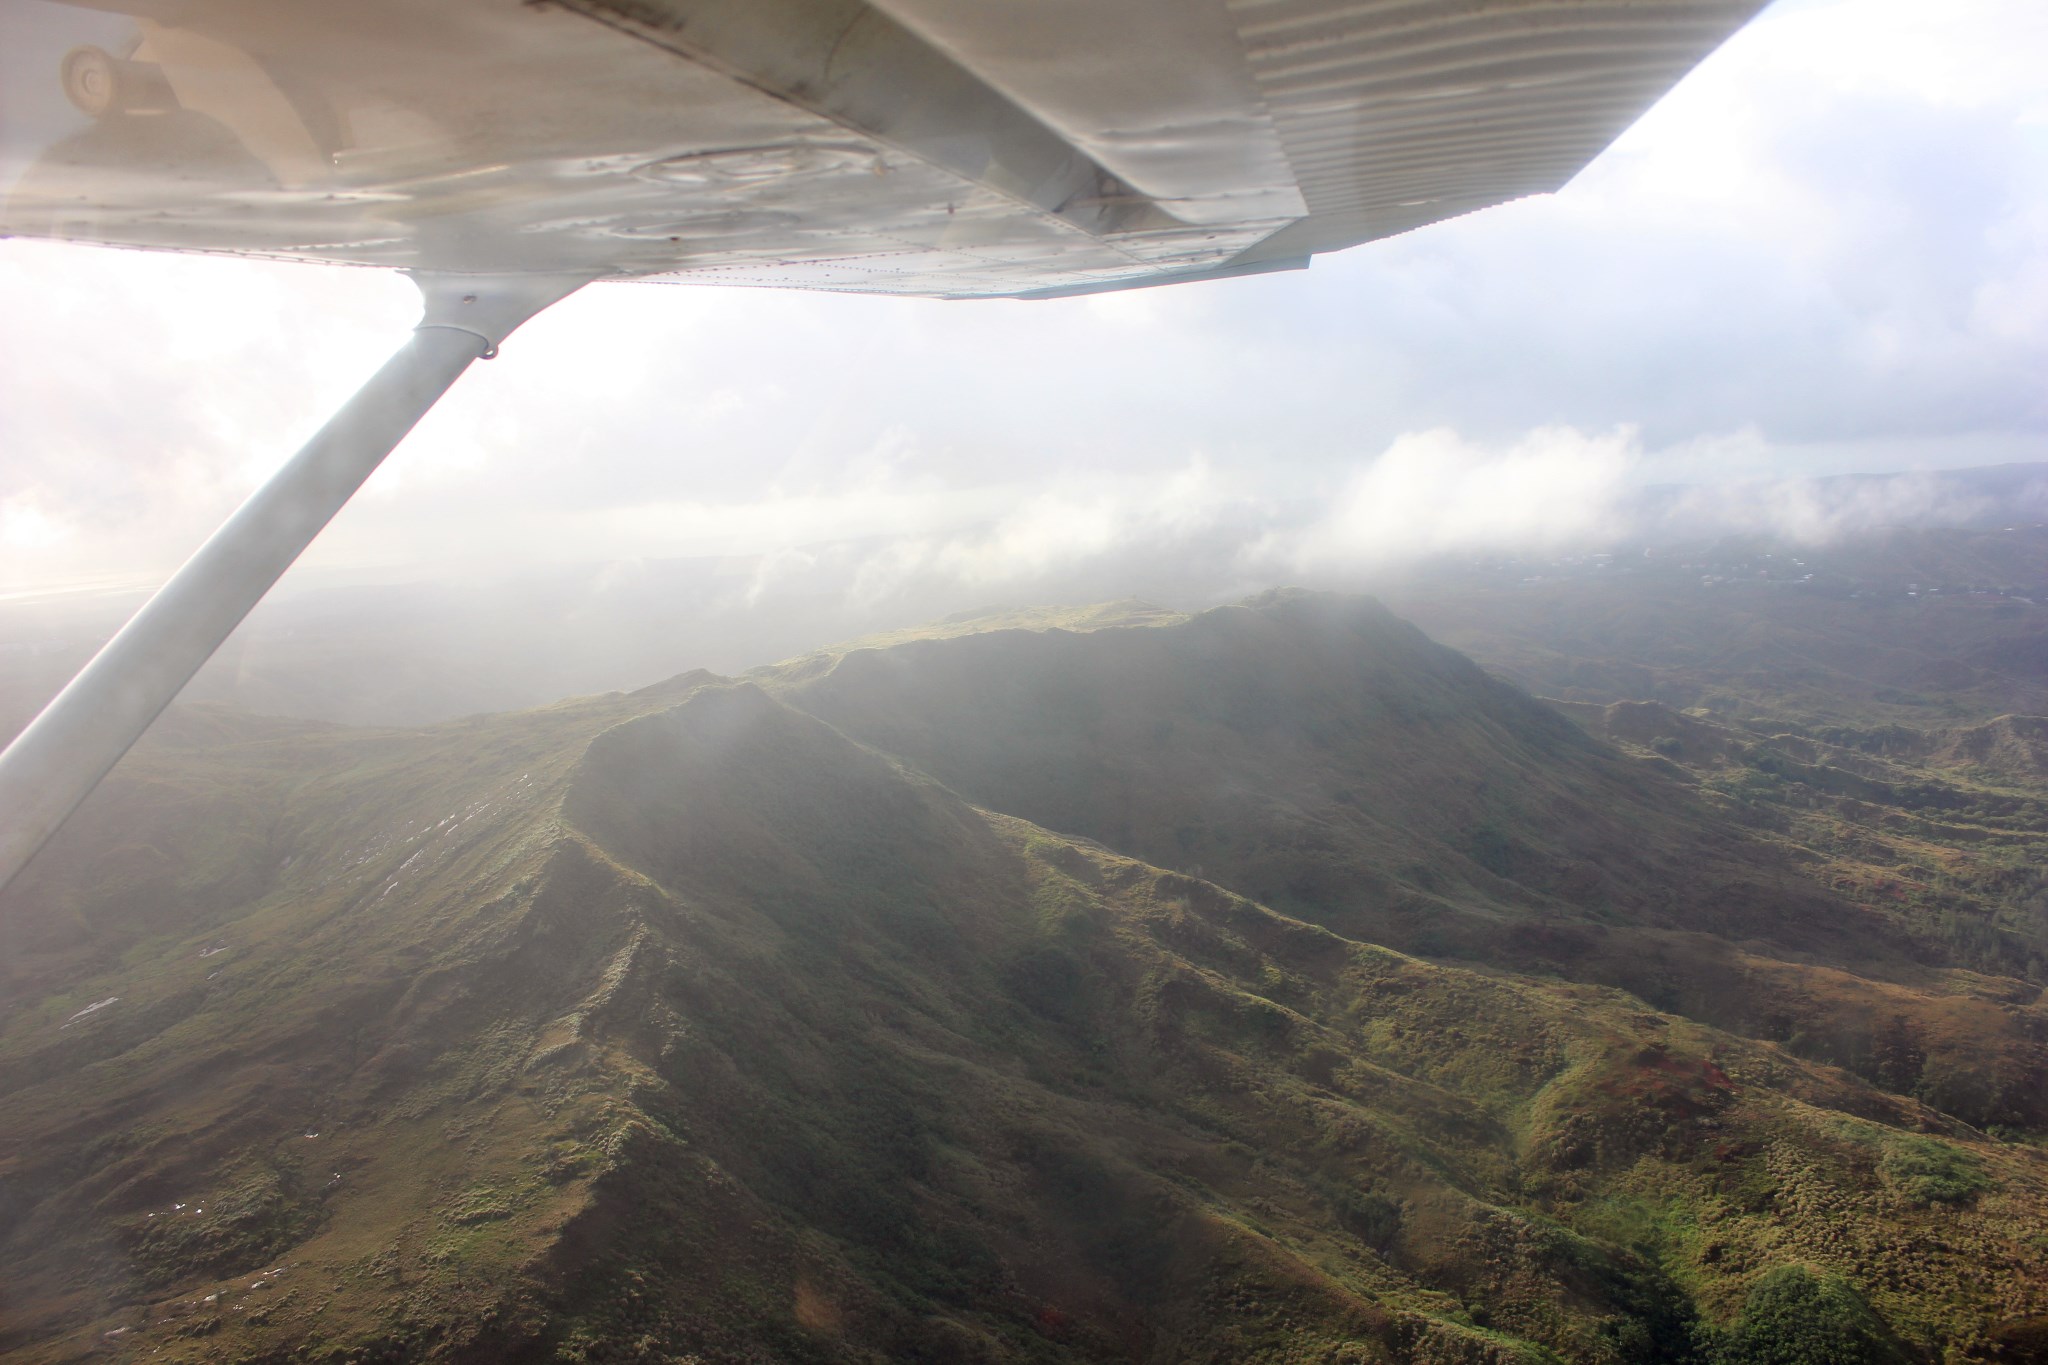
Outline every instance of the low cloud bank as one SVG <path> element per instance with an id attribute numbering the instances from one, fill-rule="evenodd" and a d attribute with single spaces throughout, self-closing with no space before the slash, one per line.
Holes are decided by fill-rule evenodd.
<path id="1" fill-rule="evenodd" d="M 1374 457 L 1288 491 L 1196 458 L 1158 474 L 1065 475 L 947 492 L 878 473 L 843 503 L 827 487 L 726 505 L 708 502 L 636 510 L 636 523 L 607 522 L 617 539 L 611 556 L 525 565 L 507 575 L 424 573 L 410 566 L 377 582 L 296 573 L 235 637 L 189 695 L 258 709 L 368 723 L 411 723 L 652 682 L 697 666 L 730 673 L 828 644 L 953 616 L 1027 606 L 1136 598 L 1194 610 L 1282 584 L 1394 592 L 1408 573 L 1427 566 L 1673 547 L 1735 536 L 1817 546 L 1888 528 L 2048 523 L 2048 463 L 1934 472 L 1670 484 L 1671 451 L 1649 451 L 1632 428 L 1592 432 L 1558 425 L 1494 445 L 1442 427 L 1402 435 Z M 0 597 L 0 713 L 27 717 L 134 604 L 88 594 L 45 605 Z M 1709 450 L 1683 451 L 1682 468 L 1757 468 L 1761 437 L 1741 432 Z M 337 657 L 356 661 L 340 682 L 323 673 Z"/>
<path id="2" fill-rule="evenodd" d="M 1628 427 L 1599 435 L 1547 426 L 1501 449 L 1487 449 L 1446 428 L 1404 435 L 1340 486 L 1326 513 L 1305 526 L 1276 528 L 1246 552 L 1253 558 L 1314 573 L 1368 570 L 1443 553 L 1519 551 L 1558 546 L 1608 534 L 1619 522 L 1641 454 L 1636 432 Z"/>
<path id="3" fill-rule="evenodd" d="M 1144 589 L 1188 602 L 1278 581 L 1366 587 L 1377 577 L 1441 558 L 1555 553 L 1625 544 L 1758 537 L 1813 547 L 1892 528 L 2005 524 L 2048 520 L 2048 464 L 1878 475 L 1758 478 L 1683 484 L 1658 482 L 1663 470 L 1723 454 L 1737 469 L 1769 465 L 1768 446 L 1753 432 L 1736 433 L 1710 451 L 1648 452 L 1633 427 L 1594 433 L 1556 425 L 1492 446 L 1445 427 L 1404 434 L 1382 452 L 1319 486 L 1276 497 L 1197 460 L 1164 477 L 1075 480 L 1014 498 L 997 516 L 961 528 L 810 551 L 776 561 L 788 582 L 827 573 L 864 607 L 956 588 L 1024 602 L 1058 591 L 1103 597 Z"/>

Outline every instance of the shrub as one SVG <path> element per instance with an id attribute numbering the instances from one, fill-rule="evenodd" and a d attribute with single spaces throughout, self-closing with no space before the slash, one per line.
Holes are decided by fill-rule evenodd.
<path id="1" fill-rule="evenodd" d="M 1966 1203 L 1992 1183 L 1982 1172 L 1973 1156 L 1937 1142 L 1908 1139 L 1889 1146 L 1879 1164 L 1880 1174 L 1904 1198 L 1919 1205 Z"/>
<path id="2" fill-rule="evenodd" d="M 1715 1365 L 1904 1365 L 1908 1359 L 1898 1342 L 1846 1281 L 1834 1276 L 1818 1276 L 1801 1266 L 1784 1266 L 1768 1272 L 1752 1287 L 1736 1325 L 1721 1337 L 1711 1355 Z"/>

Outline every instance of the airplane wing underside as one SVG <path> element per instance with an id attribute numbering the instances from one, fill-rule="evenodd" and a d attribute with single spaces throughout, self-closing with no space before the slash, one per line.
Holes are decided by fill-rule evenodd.
<path id="1" fill-rule="evenodd" d="M 1268 270 L 1518 197 L 1558 188 L 1759 7 L 1762 0 L 782 0 L 119 0 L 110 6 L 6 0 L 0 55 L 0 232 L 136 247 L 221 252 L 435 271 L 551 272 L 950 297 L 1060 294 Z"/>

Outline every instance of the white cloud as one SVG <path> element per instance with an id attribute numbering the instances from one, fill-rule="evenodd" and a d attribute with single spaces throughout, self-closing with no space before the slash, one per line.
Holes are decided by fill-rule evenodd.
<path id="1" fill-rule="evenodd" d="M 1400 436 L 1386 452 L 1352 476 L 1333 499 L 1328 513 L 1301 530 L 1279 533 L 1258 551 L 1301 571 L 1313 573 L 1368 569 L 1428 555 L 1460 551 L 1538 549 L 1583 540 L 1614 526 L 1632 474 L 1642 459 L 1636 432 L 1626 428 L 1594 436 L 1567 428 L 1541 428 L 1503 449 L 1485 449 L 1446 428 Z"/>
<path id="2" fill-rule="evenodd" d="M 1162 477 L 1105 475 L 1067 479 L 1038 492 L 1019 489 L 1008 507 L 990 521 L 957 534 L 920 537 L 885 549 L 863 566 L 863 591 L 877 596 L 897 589 L 914 573 L 928 573 L 971 586 L 1016 583 L 1082 565 L 1113 553 L 1128 553 L 1152 545 L 1178 545 L 1214 527 L 1249 506 L 1243 496 L 1199 457 Z"/>
<path id="3" fill-rule="evenodd" d="M 0 550 L 34 555 L 63 544 L 75 535 L 75 528 L 60 518 L 52 516 L 28 496 L 0 502 Z"/>

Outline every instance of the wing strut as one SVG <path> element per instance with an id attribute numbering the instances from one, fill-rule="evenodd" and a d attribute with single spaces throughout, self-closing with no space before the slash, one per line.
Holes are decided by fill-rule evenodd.
<path id="1" fill-rule="evenodd" d="M 278 473 L 244 503 L 0 755 L 0 890 L 6 885 L 85 798 L 392 450 L 474 360 L 494 355 L 500 341 L 524 321 L 587 282 L 588 276 L 466 276 L 418 272 L 413 276 L 425 300 L 424 318 L 408 340 Z"/>

